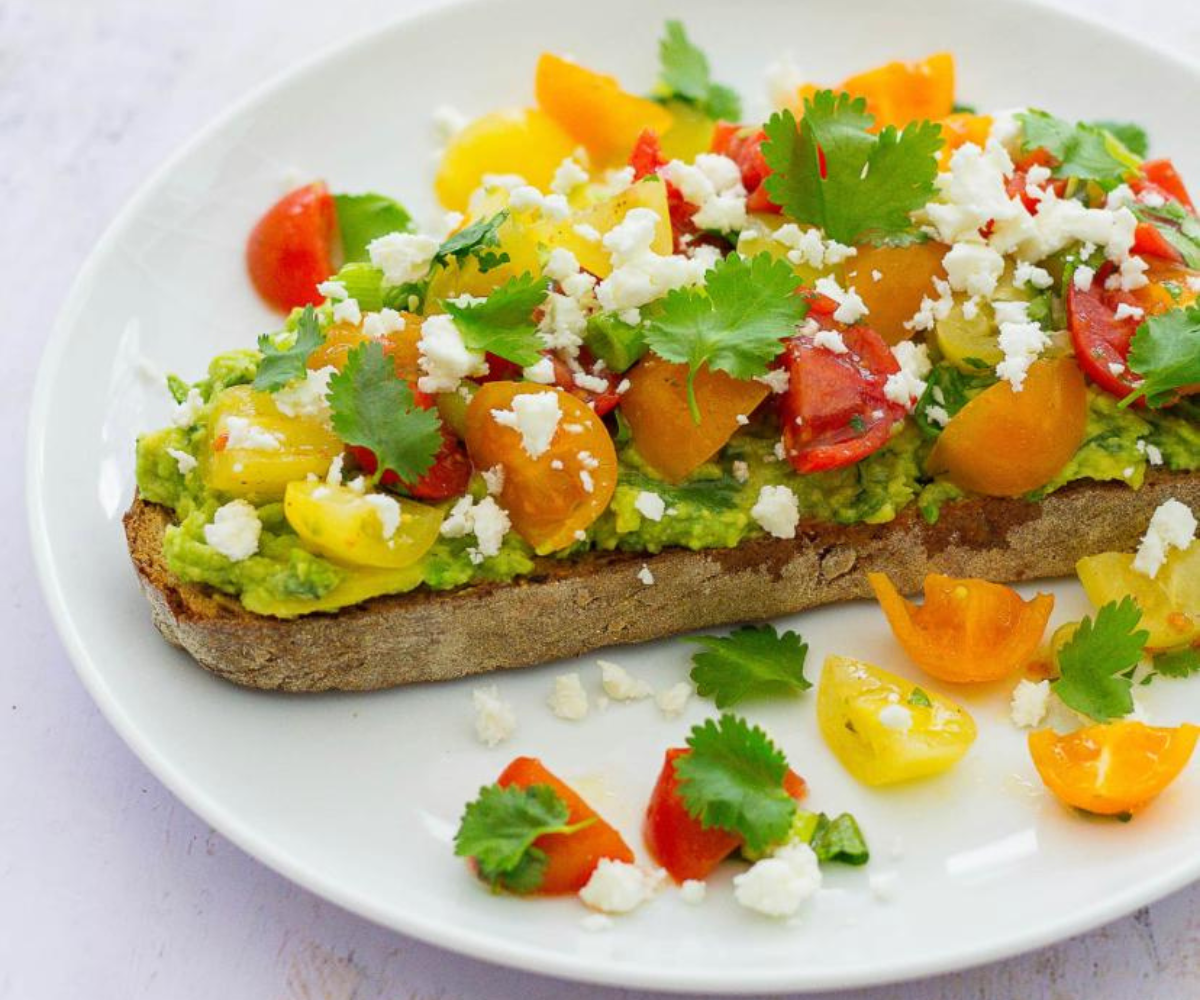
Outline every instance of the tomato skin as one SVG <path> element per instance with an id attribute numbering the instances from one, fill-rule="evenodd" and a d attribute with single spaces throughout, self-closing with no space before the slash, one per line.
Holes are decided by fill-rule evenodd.
<path id="1" fill-rule="evenodd" d="M 764 129 L 721 122 L 715 128 L 711 146 L 712 152 L 727 156 L 737 164 L 741 172 L 743 186 L 748 193 L 747 211 L 779 214 L 783 209 L 769 200 L 764 184 L 766 177 L 772 172 L 762 152 L 762 146 L 767 136 Z"/>
<path id="2" fill-rule="evenodd" d="M 1133 391 L 1140 380 L 1129 368 L 1127 362 L 1131 342 L 1140 321 L 1132 317 L 1117 320 L 1115 310 L 1122 301 L 1135 306 L 1137 301 L 1126 293 L 1105 290 L 1099 280 L 1094 280 L 1092 287 L 1085 291 L 1081 290 L 1072 282 L 1067 295 L 1068 325 L 1076 357 L 1085 374 L 1102 389 L 1122 399 Z"/>
<path id="3" fill-rule="evenodd" d="M 267 303 L 283 312 L 296 307 L 320 303 L 323 299 L 316 286 L 333 274 L 331 254 L 337 220 L 334 199 L 322 181 L 290 191 L 264 214 L 251 231 L 246 246 L 246 262 L 250 278 L 256 290 Z"/>
<path id="4" fill-rule="evenodd" d="M 657 173 L 659 167 L 665 166 L 668 161 L 662 153 L 660 140 L 658 134 L 652 129 L 645 129 L 639 136 L 633 147 L 628 163 L 634 170 L 634 182 L 639 181 L 652 174 Z"/>
<path id="5" fill-rule="evenodd" d="M 1144 256 L 1157 257 L 1173 263 L 1182 263 L 1184 259 L 1182 253 L 1171 244 L 1163 234 L 1153 223 L 1140 222 L 1135 229 L 1132 252 Z"/>
<path id="6" fill-rule="evenodd" d="M 697 207 L 687 202 L 677 187 L 662 177 L 665 188 L 673 239 L 673 252 L 682 253 L 686 247 L 683 237 L 695 237 L 699 231 L 693 220 Z M 661 167 L 666 165 L 668 161 L 662 150 L 658 134 L 652 129 L 647 128 L 640 134 L 631 153 L 628 163 L 634 170 L 635 182 L 653 174 L 658 174 Z"/>
<path id="7" fill-rule="evenodd" d="M 665 759 L 648 806 L 643 827 L 644 840 L 653 859 L 679 884 L 690 879 L 703 880 L 727 857 L 742 845 L 740 836 L 718 828 L 704 828 L 699 820 L 689 814 L 679 793 L 675 769 L 677 761 L 691 752 L 688 748 L 671 748 L 666 751 Z M 784 779 L 784 788 L 797 802 L 807 794 L 806 781 L 789 768 Z"/>
<path id="8" fill-rule="evenodd" d="M 784 449 L 790 463 L 800 474 L 842 468 L 854 464 L 888 443 L 893 424 L 904 416 L 904 409 L 886 398 L 884 388 L 888 376 L 900 368 L 885 342 L 868 327 L 851 327 L 841 332 L 848 351 L 842 355 L 815 345 L 811 336 L 801 335 L 788 342 L 784 356 L 790 384 L 780 404 Z"/>
<path id="9" fill-rule="evenodd" d="M 867 307 L 872 329 L 890 346 L 912 338 L 913 332 L 903 326 L 919 310 L 923 297 L 938 298 L 933 280 L 946 277 L 942 261 L 949 248 L 944 244 L 931 241 L 903 247 L 875 247 L 868 244 L 858 247 L 857 253 L 845 262 L 845 285 L 855 289 Z"/>
<path id="10" fill-rule="evenodd" d="M 473 470 L 473 466 L 462 444 L 455 435 L 443 426 L 441 431 L 443 443 L 431 466 L 421 478 L 412 484 L 403 483 L 394 471 L 389 469 L 380 478 L 381 485 L 391 487 L 399 487 L 417 500 L 440 501 L 465 494 Z M 377 466 L 376 456 L 369 448 L 358 446 L 347 446 L 365 475 L 373 475 Z"/>
<path id="11" fill-rule="evenodd" d="M 1177 728 L 1150 727 L 1136 721 L 1119 721 L 1103 725 L 1094 725 L 1060 736 L 1048 728 L 1029 734 L 1028 743 L 1035 766 L 1046 785 L 1065 804 L 1099 815 L 1118 815 L 1140 811 L 1179 775 L 1191 758 L 1200 732 L 1200 728 L 1186 724 Z"/>
<path id="12" fill-rule="evenodd" d="M 569 808 L 568 826 L 590 819 L 595 820 L 588 826 L 569 834 L 547 834 L 537 839 L 533 845 L 546 853 L 548 861 L 542 885 L 535 891 L 536 895 L 559 895 L 577 892 L 587 883 L 600 860 L 605 858 L 628 863 L 634 862 L 634 854 L 619 833 L 595 812 L 582 797 L 544 766 L 538 758 L 518 757 L 508 765 L 497 780 L 499 786 L 527 788 L 533 785 L 549 785 Z"/>
<path id="13" fill-rule="evenodd" d="M 1140 193 L 1148 182 L 1193 212 L 1195 207 L 1182 179 L 1170 159 L 1162 159 L 1144 161 L 1141 166 L 1142 179 L 1137 179 L 1131 185 L 1134 191 Z"/>
<path id="14" fill-rule="evenodd" d="M 989 682 L 1012 675 L 1029 661 L 1037 650 L 1054 605 L 1054 596 L 1040 594 L 1027 603 L 1011 588 L 979 579 L 958 579 L 938 574 L 927 574 L 924 584 L 925 603 L 919 607 L 904 599 L 884 573 L 868 573 L 868 579 L 896 637 L 911 659 L 929 674 L 941 680 L 956 683 Z"/>
<path id="15" fill-rule="evenodd" d="M 607 387 L 602 393 L 580 387 L 574 380 L 574 373 L 569 366 L 556 355 L 551 354 L 551 358 L 554 370 L 556 386 L 584 402 L 598 417 L 603 417 L 617 407 L 621 400 L 621 395 L 615 389 L 621 381 L 622 377 L 609 371 L 595 377 L 603 378 L 607 383 Z M 585 370 L 592 370 L 595 360 L 587 349 L 581 347 L 578 360 Z"/>

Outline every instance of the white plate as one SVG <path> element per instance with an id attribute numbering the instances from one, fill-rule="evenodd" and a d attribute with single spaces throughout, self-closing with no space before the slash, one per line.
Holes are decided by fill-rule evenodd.
<path id="1" fill-rule="evenodd" d="M 244 280 L 241 245 L 254 218 L 279 194 L 289 167 L 348 191 L 379 188 L 429 210 L 430 109 L 443 102 L 473 113 L 530 100 L 534 61 L 543 47 L 568 51 L 638 87 L 651 83 L 659 29 L 680 6 L 651 0 L 617 0 L 585 10 L 548 0 L 456 6 L 395 25 L 329 54 L 260 91 L 206 130 L 147 183 L 96 248 L 60 317 L 40 375 L 31 425 L 29 476 L 32 532 L 46 595 L 80 675 L 112 723 L 159 778 L 207 821 L 271 867 L 342 905 L 406 933 L 476 956 L 539 971 L 600 982 L 697 991 L 755 991 L 857 985 L 941 972 L 1042 945 L 1117 917 L 1200 876 L 1200 776 L 1195 769 L 1132 825 L 1080 820 L 1042 794 L 1019 733 L 1006 722 L 1004 689 L 966 694 L 982 733 L 968 760 L 949 776 L 896 791 L 868 791 L 847 779 L 815 735 L 814 699 L 746 709 L 777 736 L 823 809 L 855 811 L 876 848 L 870 869 L 830 871 L 829 888 L 793 925 L 772 924 L 736 907 L 723 871 L 701 907 L 687 907 L 671 892 L 603 934 L 585 932 L 576 901 L 526 902 L 488 896 L 451 854 L 450 840 L 463 803 L 516 753 L 537 754 L 582 790 L 640 846 L 638 820 L 666 747 L 677 744 L 711 706 L 695 700 L 685 718 L 665 723 L 651 703 L 611 708 L 577 725 L 555 720 L 543 706 L 556 665 L 494 678 L 521 714 L 519 734 L 501 749 L 485 750 L 471 738 L 470 682 L 360 696 L 285 697 L 246 692 L 211 677 L 158 638 L 131 571 L 118 521 L 133 492 L 133 436 L 164 421 L 169 405 L 142 362 L 196 378 L 216 350 L 245 344 L 273 323 Z M 724 1 L 690 0 L 688 27 L 714 57 L 720 78 L 758 93 L 764 64 L 790 44 L 815 80 L 830 81 L 884 60 L 951 48 L 959 57 L 961 97 L 989 108 L 1036 103 L 1070 116 L 1137 119 L 1191 177 L 1200 173 L 1200 142 L 1191 122 L 1197 79 L 1192 67 L 1099 28 L 1026 3 L 891 2 L 755 3 L 753 18 Z M 795 620 L 811 643 L 810 676 L 828 652 L 849 652 L 906 671 L 876 608 L 848 605 Z M 661 689 L 686 676 L 688 648 L 670 641 L 611 654 Z M 1167 723 L 1200 716 L 1200 689 L 1163 683 L 1144 692 L 1152 716 Z M 1085 604 L 1076 586 L 1062 584 L 1057 619 L 1080 614 Z M 868 889 L 871 873 L 894 879 L 894 900 L 880 903 Z M 596 690 L 596 669 L 584 662 L 585 679 Z"/>

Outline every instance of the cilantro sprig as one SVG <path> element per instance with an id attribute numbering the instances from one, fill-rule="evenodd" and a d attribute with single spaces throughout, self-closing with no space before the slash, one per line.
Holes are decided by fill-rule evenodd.
<path id="1" fill-rule="evenodd" d="M 1133 675 L 1141 659 L 1150 632 L 1137 629 L 1143 615 L 1132 597 L 1126 597 L 1120 603 L 1110 602 L 1099 609 L 1094 619 L 1084 618 L 1075 633 L 1059 652 L 1058 660 L 1061 677 L 1052 684 L 1053 692 L 1069 707 L 1101 723 L 1128 715 L 1134 708 L 1132 695 Z"/>
<path id="2" fill-rule="evenodd" d="M 334 196 L 344 263 L 369 261 L 368 244 L 375 239 L 394 232 L 413 232 L 413 219 L 405 208 L 393 199 L 373 192 L 359 194 L 338 194 Z"/>
<path id="3" fill-rule="evenodd" d="M 735 121 L 741 118 L 741 99 L 733 89 L 712 80 L 710 66 L 705 53 L 690 41 L 682 23 L 677 20 L 667 20 L 665 32 L 659 43 L 660 66 L 659 87 L 664 99 L 678 99 L 694 104 L 711 119 Z"/>
<path id="4" fill-rule="evenodd" d="M 480 272 L 484 273 L 509 261 L 509 255 L 502 250 L 492 249 L 500 247 L 499 229 L 509 217 L 509 209 L 504 209 L 490 217 L 478 220 L 450 236 L 440 245 L 433 258 L 433 265 L 445 265 L 454 259 L 460 266 L 473 256 L 476 261 Z"/>
<path id="5" fill-rule="evenodd" d="M 705 650 L 694 654 L 691 678 L 700 696 L 713 698 L 718 708 L 730 707 L 747 698 L 777 695 L 795 695 L 812 687 L 804 675 L 803 670 L 808 648 L 797 633 L 789 630 L 780 635 L 773 625 L 740 627 L 725 637 L 701 636 L 686 640 L 704 646 Z"/>
<path id="6" fill-rule="evenodd" d="M 541 885 L 548 861 L 546 853 L 533 845 L 535 841 L 546 834 L 569 834 L 595 823 L 595 816 L 568 826 L 569 808 L 552 786 L 540 784 L 527 787 L 490 785 L 481 788 L 478 797 L 466 806 L 455 839 L 455 855 L 474 859 L 480 878 L 496 889 L 502 888 L 515 893 L 531 893 Z"/>
<path id="7" fill-rule="evenodd" d="M 1099 120 L 1089 123 L 1094 127 L 1104 130 L 1118 139 L 1127 150 L 1136 156 L 1144 158 L 1148 154 L 1150 142 L 1147 131 L 1137 123 L 1110 120 Z"/>
<path id="8" fill-rule="evenodd" d="M 763 253 L 750 260 L 733 252 L 709 271 L 705 289 L 677 288 L 645 311 L 646 340 L 651 350 L 666 360 L 689 365 L 688 402 L 696 424 L 701 420 L 694 389 L 694 379 L 702 365 L 744 379 L 767 373 L 767 365 L 783 351 L 783 342 L 807 313 L 807 303 L 795 294 L 796 278 L 788 264 Z"/>
<path id="9" fill-rule="evenodd" d="M 466 346 L 473 351 L 491 353 L 524 367 L 532 365 L 540 358 L 542 345 L 537 336 L 537 325 L 532 318 L 534 310 L 545 301 L 549 282 L 544 278 L 534 278 L 529 272 L 509 280 L 491 293 L 483 302 L 461 305 L 451 300 L 443 302 L 443 307 L 453 318 Z"/>
<path id="10" fill-rule="evenodd" d="M 691 752 L 676 759 L 675 770 L 681 796 L 688 813 L 705 827 L 723 829 L 740 835 L 751 850 L 761 851 L 787 837 L 797 806 L 783 785 L 787 770 L 787 760 L 763 730 L 727 712 L 715 721 L 711 719 L 693 728 L 687 742 Z"/>
<path id="11" fill-rule="evenodd" d="M 1119 184 L 1126 174 L 1138 167 L 1138 159 L 1118 138 L 1099 123 L 1068 122 L 1038 109 L 1016 115 L 1023 128 L 1022 149 L 1026 152 L 1041 148 L 1046 149 L 1057 162 L 1052 171 L 1054 177 L 1094 181 L 1108 188 Z"/>
<path id="12" fill-rule="evenodd" d="M 1158 407 L 1175 400 L 1178 390 L 1200 383 L 1200 304 L 1185 308 L 1176 308 L 1155 316 L 1151 316 L 1139 325 L 1131 341 L 1128 362 L 1130 369 L 1143 379 L 1134 390 L 1119 404 L 1125 408 L 1143 396 L 1150 407 Z"/>
<path id="13" fill-rule="evenodd" d="M 1193 647 L 1185 647 L 1158 653 L 1153 657 L 1153 667 L 1154 673 L 1150 676 L 1160 676 L 1173 679 L 1181 679 L 1200 673 L 1200 649 Z"/>
<path id="14" fill-rule="evenodd" d="M 804 101 L 804 114 L 799 124 L 788 109 L 773 115 L 765 127 L 767 138 L 761 150 L 772 172 L 765 180 L 767 193 L 791 218 L 820 227 L 830 238 L 849 245 L 866 241 L 880 243 L 911 238 L 914 231 L 910 213 L 923 207 L 933 197 L 938 169 L 937 153 L 944 143 L 939 125 L 926 121 L 909 124 L 901 131 L 889 125 L 876 135 L 869 132 L 875 119 L 867 112 L 865 99 L 822 90 Z"/>
<path id="15" fill-rule="evenodd" d="M 305 375 L 308 357 L 323 343 L 324 338 L 313 307 L 309 305 L 305 307 L 297 322 L 295 339 L 289 347 L 279 348 L 271 335 L 263 334 L 258 339 L 258 347 L 262 356 L 253 384 L 254 388 L 261 391 L 274 392 L 282 388 L 290 382 Z"/>
<path id="16" fill-rule="evenodd" d="M 384 354 L 382 343 L 370 342 L 359 346 L 349 353 L 343 370 L 330 378 L 327 396 L 331 409 L 333 428 L 347 444 L 370 448 L 377 458 L 376 481 L 389 469 L 404 483 L 414 483 L 428 471 L 442 445 L 441 422 L 436 410 L 418 408 L 408 383 L 397 376 L 392 360 Z"/>

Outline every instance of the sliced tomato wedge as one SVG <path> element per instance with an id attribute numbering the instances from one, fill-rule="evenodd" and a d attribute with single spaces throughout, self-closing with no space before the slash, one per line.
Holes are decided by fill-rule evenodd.
<path id="1" fill-rule="evenodd" d="M 1171 243 L 1157 226 L 1149 222 L 1139 222 L 1135 229 L 1132 252 L 1144 256 L 1154 257 L 1174 263 L 1183 263 L 1184 258 L 1181 252 Z"/>
<path id="2" fill-rule="evenodd" d="M 246 248 L 247 269 L 254 287 L 266 302 L 282 311 L 323 301 L 317 285 L 333 274 L 332 249 L 337 220 L 334 199 L 322 181 L 289 192 L 266 212 L 251 231 Z"/>
<path id="3" fill-rule="evenodd" d="M 762 128 L 719 122 L 715 128 L 711 148 L 712 152 L 723 154 L 736 162 L 741 172 L 743 185 L 748 193 L 747 206 L 748 211 L 779 213 L 782 209 L 770 201 L 764 186 L 765 179 L 771 172 L 762 153 L 762 146 L 766 138 L 766 133 Z"/>
<path id="4" fill-rule="evenodd" d="M 1130 186 L 1136 193 L 1141 194 L 1145 191 L 1152 188 L 1183 205 L 1191 211 L 1195 211 L 1194 205 L 1183 181 L 1170 159 L 1144 161 L 1141 167 L 1141 176 L 1131 181 Z"/>
<path id="5" fill-rule="evenodd" d="M 1122 303 L 1137 307 L 1137 300 L 1129 293 L 1104 289 L 1101 278 L 1096 278 L 1089 289 L 1081 290 L 1072 282 L 1068 290 L 1067 303 L 1068 325 L 1078 363 L 1090 380 L 1106 391 L 1122 399 L 1133 391 L 1141 379 L 1129 369 L 1127 361 L 1131 340 L 1141 320 L 1131 316 L 1116 319 L 1116 309 Z"/>
<path id="6" fill-rule="evenodd" d="M 550 355 L 554 367 L 555 385 L 586 403 L 598 416 L 603 417 L 614 409 L 621 402 L 621 396 L 616 390 L 623 376 L 610 372 L 591 377 L 599 378 L 606 382 L 607 387 L 601 391 L 581 387 L 575 380 L 575 372 L 563 361 L 555 355 Z M 594 359 L 586 349 L 580 350 L 579 363 L 589 372 L 594 366 Z"/>
<path id="7" fill-rule="evenodd" d="M 840 331 L 847 351 L 839 354 L 815 344 L 812 337 L 805 334 L 792 339 L 785 349 L 784 362 L 789 374 L 789 386 L 780 403 L 783 442 L 787 458 L 799 473 L 810 473 L 850 466 L 881 448 L 888 441 L 893 425 L 904 416 L 904 409 L 886 398 L 883 390 L 889 375 L 899 371 L 898 363 L 881 337 L 868 327 L 856 326 Z M 810 315 L 821 322 L 820 314 L 814 310 Z M 823 322 L 832 329 L 832 320 Z"/>
<path id="8" fill-rule="evenodd" d="M 462 442 L 443 425 L 442 432 L 443 443 L 428 471 L 414 483 L 404 483 L 393 470 L 386 470 L 379 480 L 383 486 L 399 487 L 418 500 L 437 501 L 459 496 L 466 492 L 473 467 Z M 369 476 L 375 473 L 377 466 L 376 456 L 369 448 L 358 446 L 349 446 L 349 450 L 364 473 Z"/>

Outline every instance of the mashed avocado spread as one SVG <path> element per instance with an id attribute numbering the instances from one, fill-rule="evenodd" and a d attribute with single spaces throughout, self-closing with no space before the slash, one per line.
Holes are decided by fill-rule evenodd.
<path id="1" fill-rule="evenodd" d="M 671 546 L 692 549 L 731 547 L 763 532 L 750 513 L 763 486 L 787 485 L 797 497 L 801 518 L 842 524 L 888 522 L 914 501 L 924 518 L 935 522 L 942 504 L 964 495 L 956 486 L 925 477 L 922 466 L 931 442 L 908 420 L 884 448 L 850 467 L 802 476 L 778 455 L 769 429 L 752 424 L 684 482 L 674 485 L 659 479 L 629 444 L 619 452 L 618 485 L 608 509 L 587 529 L 586 538 L 558 555 L 566 559 L 591 549 L 654 553 Z M 375 596 L 426 587 L 441 591 L 485 581 L 503 582 L 536 572 L 534 551 L 514 532 L 507 533 L 497 555 L 473 561 L 466 538 L 440 538 L 415 565 L 397 570 L 343 566 L 307 550 L 289 524 L 279 501 L 256 504 L 262 528 L 257 553 L 239 561 L 230 560 L 205 541 L 204 527 L 230 497 L 209 487 L 200 458 L 209 446 L 206 420 L 199 414 L 189 427 L 171 427 L 141 436 L 137 446 L 137 481 L 142 498 L 172 508 L 179 522 L 167 529 L 163 548 L 168 566 L 179 578 L 237 596 L 254 613 L 286 617 L 347 606 Z M 1200 468 L 1200 428 L 1188 412 L 1176 414 L 1120 409 L 1113 398 L 1092 389 L 1085 442 L 1057 479 L 1029 499 L 1037 500 L 1075 479 L 1122 480 L 1137 488 L 1141 483 L 1152 455 L 1173 471 Z M 240 351 L 216 357 L 207 378 L 191 387 L 174 381 L 171 389 L 181 401 L 195 388 L 206 409 L 224 389 L 253 381 L 258 360 L 255 352 Z M 646 490 L 660 495 L 666 509 L 657 521 L 638 511 L 637 499 Z M 469 490 L 478 499 L 486 494 L 483 479 L 476 473 Z"/>

